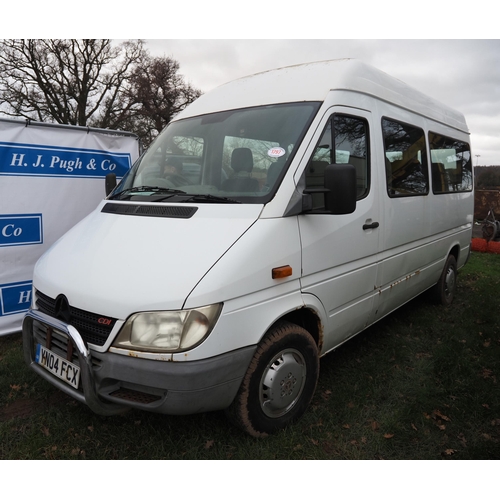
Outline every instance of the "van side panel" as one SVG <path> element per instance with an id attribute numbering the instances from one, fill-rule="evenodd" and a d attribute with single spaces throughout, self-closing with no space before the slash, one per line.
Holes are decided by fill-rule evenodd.
<path id="1" fill-rule="evenodd" d="M 469 250 L 473 219 L 473 192 L 433 194 L 428 134 L 432 131 L 465 142 L 469 140 L 468 134 L 452 125 L 448 126 L 387 102 L 351 92 L 332 91 L 323 108 L 323 116 L 295 175 L 298 183 L 312 156 L 312 148 L 316 145 L 327 118 L 333 113 L 343 113 L 367 119 L 370 127 L 370 148 L 371 184 L 368 196 L 358 201 L 356 211 L 351 215 L 305 214 L 299 216 L 300 232 L 303 249 L 301 286 L 303 292 L 315 295 L 322 301 L 328 317 L 322 354 L 325 353 L 438 282 L 448 254 L 458 249 L 458 268 L 465 263 Z M 400 122 L 420 131 L 420 158 L 425 168 L 426 185 L 418 195 L 393 194 L 388 187 L 389 176 L 382 125 L 383 118 Z M 380 222 L 379 228 L 367 231 L 361 229 L 365 222 Z M 415 147 L 409 146 L 408 154 L 416 153 Z"/>
<path id="2" fill-rule="evenodd" d="M 473 218 L 473 192 L 434 194 L 432 187 L 431 160 L 429 149 L 428 134 L 430 130 L 436 130 L 449 137 L 468 142 L 468 135 L 455 129 L 425 118 L 421 116 L 385 103 L 379 103 L 380 127 L 384 120 L 393 120 L 422 131 L 425 138 L 425 151 L 421 151 L 420 159 L 427 170 L 427 192 L 413 195 L 399 195 L 390 189 L 391 166 L 397 165 L 397 160 L 390 164 L 386 157 L 396 153 L 384 151 L 384 155 L 378 165 L 380 171 L 385 173 L 380 178 L 379 188 L 381 195 L 383 222 L 380 227 L 381 233 L 380 257 L 377 281 L 376 317 L 379 319 L 436 283 L 441 275 L 447 257 L 453 248 L 459 248 L 458 264 L 460 268 L 466 261 L 471 238 Z M 414 154 L 415 150 L 410 147 L 408 151 Z M 379 137 L 383 137 L 382 129 Z"/>

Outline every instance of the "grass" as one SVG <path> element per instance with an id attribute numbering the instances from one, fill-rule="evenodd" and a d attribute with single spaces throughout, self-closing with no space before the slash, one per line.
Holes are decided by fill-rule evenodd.
<path id="1" fill-rule="evenodd" d="M 18 334 L 0 338 L 0 460 L 31 459 L 189 459 L 193 460 L 262 459 L 418 459 L 471 460 L 500 459 L 500 257 L 496 255 L 473 253 L 467 266 L 460 272 L 458 294 L 450 309 L 431 304 L 425 294 L 395 312 L 321 360 L 320 380 L 310 409 L 299 422 L 280 433 L 264 439 L 254 439 L 230 426 L 221 412 L 183 417 L 173 417 L 133 411 L 119 417 L 101 417 L 64 395 L 28 370 L 23 361 L 21 338 Z"/>

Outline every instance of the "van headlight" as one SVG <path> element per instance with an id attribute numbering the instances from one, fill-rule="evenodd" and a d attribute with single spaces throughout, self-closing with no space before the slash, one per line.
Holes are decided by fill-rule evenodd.
<path id="1" fill-rule="evenodd" d="M 174 311 L 157 311 L 137 313 L 130 316 L 123 326 L 113 344 L 114 347 L 134 350 L 154 352 L 173 352 L 182 351 L 193 347 L 201 342 L 208 336 L 216 322 L 222 308 L 222 303 L 194 309 Z"/>

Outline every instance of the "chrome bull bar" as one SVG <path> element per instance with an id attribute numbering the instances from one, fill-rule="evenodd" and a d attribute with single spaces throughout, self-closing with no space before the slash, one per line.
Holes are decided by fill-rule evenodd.
<path id="1" fill-rule="evenodd" d="M 106 416 L 115 415 L 126 411 L 125 407 L 102 401 L 98 396 L 92 368 L 92 356 L 81 336 L 76 328 L 37 310 L 29 310 L 24 319 L 22 328 L 24 357 L 27 364 L 32 370 L 59 389 L 87 406 L 95 413 Z M 83 392 L 77 390 L 55 377 L 34 361 L 36 347 L 34 343 L 33 326 L 34 320 L 67 336 L 78 356 L 80 371 L 80 381 Z"/>

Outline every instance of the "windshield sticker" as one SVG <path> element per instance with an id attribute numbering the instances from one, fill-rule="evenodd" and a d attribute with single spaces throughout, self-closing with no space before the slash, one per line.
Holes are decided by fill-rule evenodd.
<path id="1" fill-rule="evenodd" d="M 276 147 L 268 150 L 268 156 L 274 158 L 278 158 L 284 156 L 286 152 L 285 149 L 284 149 L 280 147 Z"/>

